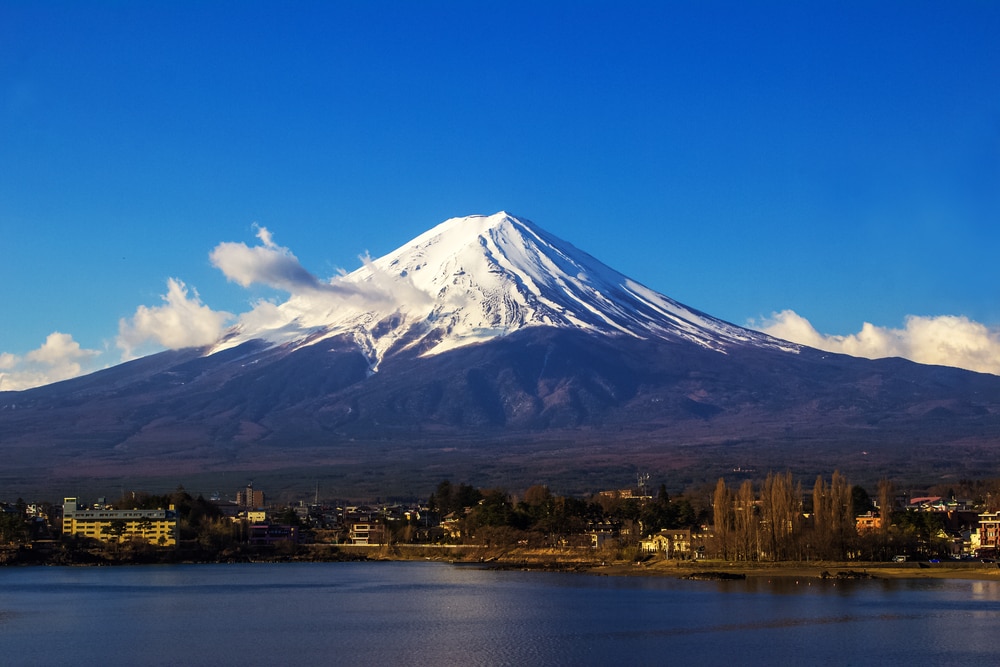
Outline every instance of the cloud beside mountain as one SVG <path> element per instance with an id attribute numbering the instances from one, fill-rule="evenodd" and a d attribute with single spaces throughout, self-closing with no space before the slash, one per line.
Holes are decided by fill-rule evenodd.
<path id="1" fill-rule="evenodd" d="M 150 343 L 161 348 L 176 349 L 209 345 L 218 340 L 234 316 L 227 312 L 213 310 L 202 303 L 196 290 L 191 295 L 183 281 L 172 278 L 168 280 L 168 293 L 161 297 L 165 304 L 154 307 L 139 306 L 132 318 L 120 320 L 117 347 L 122 350 L 122 361 L 141 356 Z"/>
<path id="2" fill-rule="evenodd" d="M 210 260 L 214 266 L 220 269 L 228 279 L 244 287 L 257 283 L 295 294 L 303 292 L 324 290 L 324 286 L 320 281 L 302 266 L 296 256 L 287 248 L 278 246 L 274 243 L 271 233 L 264 227 L 257 227 L 257 237 L 261 240 L 262 245 L 251 247 L 241 242 L 222 242 L 210 254 Z"/>
<path id="3" fill-rule="evenodd" d="M 866 322 L 858 333 L 847 335 L 832 335 L 819 333 L 807 319 L 791 310 L 784 310 L 760 324 L 752 323 L 751 327 L 773 336 L 826 351 L 867 358 L 902 357 L 919 363 L 949 366 L 1000 375 L 1000 332 L 963 316 L 948 315 L 925 317 L 912 315 L 907 317 L 903 328 L 897 329 L 877 326 Z"/>
<path id="4" fill-rule="evenodd" d="M 72 335 L 59 332 L 52 332 L 40 347 L 21 356 L 0 352 L 0 390 L 21 390 L 69 379 L 94 370 L 90 364 L 102 354 L 101 350 L 84 349 L 73 339 Z"/>

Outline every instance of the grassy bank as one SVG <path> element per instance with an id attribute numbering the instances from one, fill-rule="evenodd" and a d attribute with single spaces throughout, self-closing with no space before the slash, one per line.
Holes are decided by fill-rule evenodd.
<path id="1" fill-rule="evenodd" d="M 102 565 L 234 562 L 324 562 L 370 560 L 397 561 L 435 561 L 489 568 L 578 572 L 614 576 L 660 576 L 682 578 L 761 578 L 840 579 L 847 578 L 902 579 L 957 579 L 1000 580 L 1000 566 L 996 563 L 964 561 L 888 563 L 827 561 L 759 563 L 712 560 L 671 560 L 645 555 L 634 548 L 611 548 L 599 550 L 582 547 L 537 548 L 471 545 L 412 545 L 366 546 L 316 544 L 312 545 L 281 545 L 274 547 L 244 547 L 216 552 L 193 549 L 149 549 L 139 552 L 126 549 L 55 549 L 44 551 L 15 547 L 0 549 L 0 565 Z"/>
<path id="2" fill-rule="evenodd" d="M 431 560 L 512 569 L 589 572 L 594 574 L 618 576 L 663 576 L 683 578 L 714 573 L 744 577 L 791 577 L 812 579 L 835 578 L 862 578 L 923 579 L 936 578 L 1000 580 L 999 564 L 965 561 L 888 563 L 876 562 L 838 562 L 826 561 L 759 563 L 707 560 L 693 561 L 664 559 L 656 557 L 637 559 L 634 550 L 596 550 L 584 548 L 510 548 L 467 545 L 446 546 L 400 545 L 390 547 L 340 546 L 341 552 L 369 559 L 394 560 Z"/>

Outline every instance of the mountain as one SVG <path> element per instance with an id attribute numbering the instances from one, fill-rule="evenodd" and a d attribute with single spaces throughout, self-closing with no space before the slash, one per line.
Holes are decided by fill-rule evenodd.
<path id="1" fill-rule="evenodd" d="M 413 349 L 428 357 L 531 327 L 550 327 L 641 339 L 682 340 L 720 351 L 737 342 L 796 351 L 798 346 L 737 327 L 687 307 L 632 280 L 529 222 L 504 213 L 449 219 L 400 248 L 319 289 L 296 295 L 279 308 L 281 316 L 267 326 L 239 330 L 213 350 L 218 351 L 255 339 L 309 345 L 339 334 L 351 334 L 376 368 L 385 356 Z"/>
<path id="2" fill-rule="evenodd" d="M 572 490 L 627 483 L 639 469 L 687 482 L 711 479 L 725 472 L 790 468 L 800 474 L 830 473 L 835 468 L 867 476 L 984 476 L 995 457 L 1000 424 L 1000 377 L 891 359 L 873 361 L 825 353 L 732 325 L 679 303 L 632 280 L 526 220 L 502 213 L 451 219 L 354 272 L 298 290 L 284 303 L 248 317 L 210 348 L 165 352 L 69 381 L 25 391 L 0 393 L 0 486 L 79 483 L 84 479 L 196 478 L 213 485 L 228 473 L 308 481 L 322 477 L 342 490 L 422 493 L 444 477 L 515 486 L 548 481 Z"/>

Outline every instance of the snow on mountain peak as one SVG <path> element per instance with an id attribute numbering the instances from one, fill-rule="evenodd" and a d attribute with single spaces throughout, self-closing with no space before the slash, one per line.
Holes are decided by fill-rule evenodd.
<path id="1" fill-rule="evenodd" d="M 263 304 L 258 318 L 245 317 L 238 332 L 226 341 L 225 348 L 253 338 L 307 344 L 335 335 L 351 334 L 367 353 L 374 369 L 389 351 L 412 348 L 427 356 L 498 337 L 531 326 L 551 326 L 642 338 L 685 339 L 722 352 L 729 344 L 753 342 L 773 347 L 778 341 L 697 312 L 632 280 L 522 218 L 501 212 L 488 216 L 472 216 L 449 219 L 381 258 L 368 262 L 350 274 L 331 279 L 328 290 L 296 295 L 279 306 Z"/>

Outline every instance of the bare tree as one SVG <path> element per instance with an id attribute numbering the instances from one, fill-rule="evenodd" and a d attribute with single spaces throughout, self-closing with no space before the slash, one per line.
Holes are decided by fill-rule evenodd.
<path id="1" fill-rule="evenodd" d="M 894 506 L 895 494 L 895 488 L 893 483 L 887 478 L 882 478 L 878 483 L 878 500 L 880 523 L 880 531 L 883 535 L 887 534 L 892 522 L 892 511 Z"/>
<path id="2" fill-rule="evenodd" d="M 852 539 L 856 532 L 850 487 L 846 479 L 839 471 L 835 471 L 832 476 L 830 486 L 829 500 L 830 532 L 835 550 L 836 557 L 841 559 L 846 558 Z"/>
<path id="3" fill-rule="evenodd" d="M 733 514 L 733 499 L 731 491 L 727 487 L 723 478 L 719 478 L 713 494 L 713 517 L 715 534 L 720 554 L 723 558 L 730 559 L 733 555 L 732 546 Z"/>
<path id="4" fill-rule="evenodd" d="M 755 560 L 758 556 L 757 542 L 758 534 L 758 522 L 755 510 L 755 499 L 752 482 L 746 479 L 737 491 L 734 512 L 734 517 L 737 551 L 737 558 L 744 560 Z"/>
<path id="5" fill-rule="evenodd" d="M 794 553 L 800 525 L 800 511 L 801 501 L 796 492 L 790 470 L 782 474 L 769 473 L 764 483 L 761 493 L 761 515 L 767 542 L 768 552 L 772 560 L 786 560 Z"/>
<path id="6" fill-rule="evenodd" d="M 821 476 L 817 476 L 812 492 L 813 520 L 813 527 L 812 544 L 821 558 L 828 557 L 829 533 L 830 527 L 829 494 L 827 485 Z"/>

